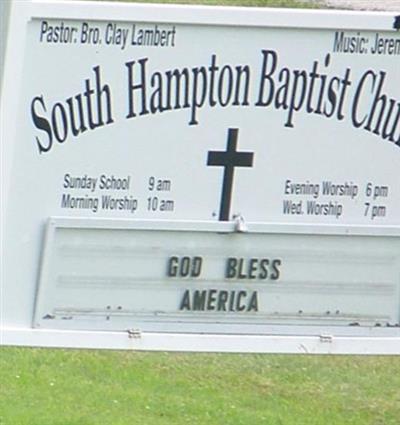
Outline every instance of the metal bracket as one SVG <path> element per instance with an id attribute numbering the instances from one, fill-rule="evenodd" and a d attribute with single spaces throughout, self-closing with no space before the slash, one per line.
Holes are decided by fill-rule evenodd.
<path id="1" fill-rule="evenodd" d="M 320 342 L 323 343 L 332 343 L 333 341 L 333 336 L 331 335 L 320 335 L 319 338 L 320 338 Z"/>
<path id="2" fill-rule="evenodd" d="M 235 221 L 235 231 L 239 233 L 243 233 L 248 232 L 247 224 L 246 223 L 244 217 L 240 214 L 238 214 L 233 217 Z"/>
<path id="3" fill-rule="evenodd" d="M 128 329 L 127 331 L 129 339 L 140 339 L 142 335 L 142 334 L 140 329 Z"/>

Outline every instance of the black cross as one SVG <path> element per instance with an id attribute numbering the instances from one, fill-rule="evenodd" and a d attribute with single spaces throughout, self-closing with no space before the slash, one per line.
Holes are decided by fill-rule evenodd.
<path id="1" fill-rule="evenodd" d="M 209 151 L 207 165 L 210 166 L 222 166 L 225 168 L 224 172 L 219 219 L 221 221 L 229 221 L 230 209 L 234 172 L 235 167 L 252 167 L 254 154 L 251 152 L 240 152 L 236 151 L 237 145 L 238 129 L 231 128 L 228 130 L 227 151 Z"/>

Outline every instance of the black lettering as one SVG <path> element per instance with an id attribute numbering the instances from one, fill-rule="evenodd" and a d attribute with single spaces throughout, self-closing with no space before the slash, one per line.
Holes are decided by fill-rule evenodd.
<path id="1" fill-rule="evenodd" d="M 359 102 L 364 89 L 364 85 L 368 77 L 372 77 L 372 87 L 371 89 L 372 91 L 375 85 L 376 76 L 372 70 L 368 70 L 361 78 L 355 93 L 354 97 L 354 101 L 352 107 L 352 121 L 353 125 L 357 128 L 361 127 L 365 122 L 369 115 L 365 114 L 362 119 L 359 119 L 358 114 Z"/>
<path id="2" fill-rule="evenodd" d="M 209 104 L 212 108 L 213 107 L 217 105 L 217 103 L 215 99 L 215 95 L 214 91 L 215 87 L 215 76 L 217 71 L 219 71 L 219 67 L 216 64 L 216 56 L 214 53 L 211 58 L 211 64 L 209 68 L 208 68 L 210 75 L 210 81 L 209 100 Z"/>
<path id="3" fill-rule="evenodd" d="M 322 113 L 322 107 L 324 98 L 325 88 L 327 78 L 327 74 L 320 74 L 319 77 L 321 82 L 320 87 L 320 88 L 317 99 L 317 107 L 315 111 L 315 114 L 321 115 Z M 325 64 L 326 68 L 329 65 L 330 61 L 330 54 L 327 54 L 325 58 Z"/>
<path id="4" fill-rule="evenodd" d="M 205 290 L 201 291 L 197 290 L 194 291 L 193 300 L 193 310 L 196 311 L 204 311 L 205 309 L 206 303 L 207 291 Z"/>
<path id="5" fill-rule="evenodd" d="M 98 125 L 94 120 L 93 112 L 92 107 L 92 97 L 95 93 L 91 86 L 90 81 L 91 80 L 87 79 L 85 81 L 85 86 L 86 88 L 84 93 L 83 94 L 86 99 L 86 103 L 88 115 L 88 121 L 90 129 L 94 129 L 99 126 Z"/>
<path id="6" fill-rule="evenodd" d="M 192 68 L 193 80 L 193 86 L 191 108 L 191 119 L 188 125 L 197 125 L 198 123 L 196 116 L 197 108 L 201 108 L 204 104 L 206 99 L 207 91 L 207 72 L 206 68 L 203 67 L 199 68 Z M 199 76 L 201 76 L 201 84 L 199 84 Z"/>
<path id="7" fill-rule="evenodd" d="M 96 90 L 97 110 L 98 122 L 94 128 L 106 125 L 105 124 L 110 124 L 114 122 L 112 117 L 111 102 L 111 93 L 110 88 L 107 84 L 101 85 L 100 67 L 96 65 L 93 69 L 95 74 L 96 84 Z M 104 122 L 103 118 L 103 101 L 105 101 L 105 109 L 107 112 L 107 119 L 106 123 Z"/>
<path id="8" fill-rule="evenodd" d="M 202 264 L 203 260 L 202 257 L 195 257 L 192 259 L 191 276 L 192 277 L 199 277 L 201 274 L 202 268 Z"/>
<path id="9" fill-rule="evenodd" d="M 280 259 L 276 259 L 272 261 L 272 270 L 271 277 L 270 275 L 271 280 L 278 280 L 280 277 L 280 271 L 279 266 L 281 266 L 281 262 L 282 263 Z"/>
<path id="10" fill-rule="evenodd" d="M 228 291 L 225 291 L 223 290 L 219 292 L 218 301 L 217 311 L 226 311 L 226 305 L 228 298 Z"/>
<path id="11" fill-rule="evenodd" d="M 180 258 L 175 256 L 169 258 L 167 265 L 167 276 L 172 277 L 199 277 L 201 273 L 202 267 L 202 257 L 189 257 L 185 256 Z"/>
<path id="12" fill-rule="evenodd" d="M 343 112 L 344 104 L 344 102 L 346 95 L 347 88 L 351 85 L 350 76 L 350 70 L 348 67 L 346 70 L 345 76 L 341 81 L 342 88 L 340 93 L 338 110 L 337 112 L 337 116 L 338 120 L 342 120 L 346 117 L 345 116 Z"/>
<path id="13" fill-rule="evenodd" d="M 188 257 L 183 257 L 180 261 L 180 270 L 179 270 L 181 278 L 182 277 L 186 277 L 189 275 L 190 269 L 190 258 Z"/>
<path id="14" fill-rule="evenodd" d="M 73 100 L 74 100 L 72 97 L 67 99 L 66 102 L 67 103 L 69 107 L 71 127 L 72 134 L 76 137 L 77 136 L 81 133 L 86 132 L 87 128 L 84 121 L 84 116 L 82 98 L 82 96 L 83 95 L 79 94 L 74 97 L 78 106 L 79 121 L 80 125 L 78 126 L 77 127 L 76 120 L 76 115 L 74 109 L 74 104 Z"/>
<path id="15" fill-rule="evenodd" d="M 225 273 L 225 278 L 231 279 L 236 277 L 236 275 L 237 259 L 235 258 L 231 257 L 227 259 Z"/>
<path id="16" fill-rule="evenodd" d="M 229 311 L 235 311 L 234 307 L 235 295 L 235 291 L 230 291 L 229 298 Z"/>
<path id="17" fill-rule="evenodd" d="M 61 103 L 56 103 L 53 108 L 52 113 L 52 125 L 55 137 L 58 142 L 62 143 L 66 140 L 68 133 L 68 126 L 66 113 L 64 108 Z M 61 119 L 62 120 L 57 120 L 57 114 Z M 59 111 L 59 114 L 56 112 Z"/>
<path id="18" fill-rule="evenodd" d="M 307 82 L 307 75 L 305 71 L 294 70 L 293 75 L 294 73 L 294 79 L 293 88 L 291 93 L 289 107 L 289 111 L 286 123 L 284 125 L 291 128 L 294 126 L 293 121 L 293 113 L 300 110 L 302 106 L 305 99 L 306 94 Z M 298 89 L 300 86 L 300 96 L 298 93 Z"/>
<path id="19" fill-rule="evenodd" d="M 177 257 L 174 256 L 169 258 L 168 263 L 167 272 L 167 276 L 171 277 L 175 277 L 177 276 L 178 268 L 178 257 Z"/>
<path id="20" fill-rule="evenodd" d="M 382 71 L 380 73 L 378 85 L 375 94 L 372 104 L 371 110 L 369 114 L 369 118 L 365 127 L 365 130 L 371 131 L 372 123 L 376 115 L 377 108 L 379 108 L 379 112 L 373 132 L 374 134 L 379 135 L 379 127 L 383 119 L 384 114 L 387 101 L 387 96 L 381 93 L 385 79 L 386 73 Z"/>
<path id="21" fill-rule="evenodd" d="M 259 260 L 255 258 L 251 258 L 249 262 L 248 274 L 248 278 L 251 279 L 255 279 L 257 278 L 257 274 L 256 273 L 258 269 L 258 262 Z"/>
<path id="22" fill-rule="evenodd" d="M 389 141 L 396 142 L 395 136 L 396 128 L 400 130 L 400 103 L 394 104 L 396 103 L 394 99 L 390 99 L 390 104 L 384 124 L 382 128 L 382 135 L 383 139 L 389 138 Z M 397 145 L 400 145 L 400 133 L 397 140 Z M 395 117 L 392 123 L 390 128 L 390 121 L 392 117 Z M 397 113 L 393 114 L 396 105 L 397 107 Z"/>
<path id="23" fill-rule="evenodd" d="M 167 87 L 167 105 L 165 106 L 165 110 L 187 108 L 190 106 L 189 99 L 189 71 L 186 67 L 181 71 L 177 70 L 171 71 L 166 71 Z M 172 106 L 172 93 L 175 93 L 175 102 L 174 106 Z M 182 91 L 184 95 L 184 99 L 181 103 L 181 95 Z M 172 91 L 173 86 L 176 90 Z"/>
<path id="24" fill-rule="evenodd" d="M 215 305 L 216 299 L 217 301 L 216 295 L 218 291 L 214 289 L 212 289 L 208 291 L 208 295 L 207 308 L 208 311 L 212 311 L 215 310 Z"/>
<path id="25" fill-rule="evenodd" d="M 190 292 L 189 290 L 185 290 L 184 294 L 181 301 L 180 308 L 178 308 L 182 311 L 183 310 L 191 310 L 190 301 Z"/>
<path id="26" fill-rule="evenodd" d="M 236 304 L 236 310 L 239 311 L 243 311 L 246 309 L 246 305 L 241 300 L 247 296 L 247 292 L 242 290 L 243 291 L 239 291 L 238 295 L 237 293 Z"/>
<path id="27" fill-rule="evenodd" d="M 258 100 L 255 106 L 267 106 L 271 103 L 274 96 L 274 82 L 271 76 L 275 72 L 276 68 L 277 56 L 276 52 L 271 50 L 262 50 L 263 58 L 260 86 Z M 268 95 L 265 99 L 265 84 L 268 83 L 269 90 Z M 269 57 L 271 57 L 272 62 L 269 68 Z"/>
<path id="28" fill-rule="evenodd" d="M 221 106 L 226 107 L 229 103 L 231 99 L 232 95 L 233 79 L 233 73 L 231 67 L 226 65 L 222 68 L 219 80 L 218 89 L 218 96 L 219 102 Z M 227 85 L 224 84 L 225 81 L 227 81 Z"/>
<path id="29" fill-rule="evenodd" d="M 249 100 L 250 78 L 250 70 L 249 66 L 237 66 L 236 68 L 237 74 L 237 78 L 235 92 L 235 97 L 234 101 L 232 105 L 237 106 L 249 106 Z M 242 75 L 246 76 L 245 77 L 245 87 L 243 91 L 242 100 L 239 100 L 241 90 Z"/>
<path id="30" fill-rule="evenodd" d="M 246 279 L 247 277 L 247 276 L 244 272 L 244 259 L 242 258 L 239 259 L 238 276 L 236 276 L 240 279 Z"/>
<path id="31" fill-rule="evenodd" d="M 290 71 L 286 68 L 282 68 L 278 76 L 278 81 L 283 84 L 281 84 L 281 85 L 277 90 L 275 98 L 275 108 L 278 109 L 282 108 L 286 110 L 288 107 L 288 93 L 290 77 Z"/>
<path id="32" fill-rule="evenodd" d="M 328 118 L 332 117 L 334 114 L 336 109 L 337 101 L 337 91 L 339 90 L 340 86 L 340 80 L 337 76 L 331 79 L 331 80 L 328 87 L 328 94 L 327 92 L 328 101 L 324 108 L 324 115 Z M 336 88 L 333 86 L 337 85 L 337 87 Z"/>
<path id="33" fill-rule="evenodd" d="M 319 78 L 320 76 L 321 75 L 317 73 L 318 66 L 318 62 L 314 61 L 312 70 L 309 74 L 310 79 L 309 88 L 307 99 L 307 104 L 306 109 L 308 113 L 312 113 L 314 110 L 312 106 L 312 102 L 314 90 L 315 80 Z"/>
<path id="34" fill-rule="evenodd" d="M 33 123 L 39 130 L 43 130 L 47 134 L 48 138 L 47 144 L 43 144 L 39 138 L 40 137 L 36 137 L 36 141 L 39 149 L 39 153 L 47 152 L 51 149 L 53 140 L 51 127 L 48 120 L 43 117 L 38 115 L 36 109 L 36 104 L 38 104 L 43 108 L 44 112 L 48 112 L 47 111 L 43 96 L 38 96 L 33 99 L 31 106 L 31 112 Z"/>
<path id="35" fill-rule="evenodd" d="M 255 291 L 254 291 L 251 296 L 251 298 L 247 308 L 247 311 L 253 311 L 257 312 L 258 310 L 258 293 Z"/>
<path id="36" fill-rule="evenodd" d="M 156 113 L 157 112 L 162 112 L 165 110 L 163 106 L 162 95 L 163 92 L 162 87 L 162 76 L 160 72 L 154 72 L 151 78 L 151 86 L 152 88 L 156 88 L 153 92 L 150 98 L 150 109 L 152 114 Z"/>
<path id="37" fill-rule="evenodd" d="M 146 106 L 147 102 L 146 91 L 146 63 L 149 58 L 145 58 L 138 61 L 140 65 L 140 82 L 134 85 L 134 76 L 133 67 L 136 62 L 134 61 L 129 62 L 125 63 L 125 64 L 128 69 L 128 81 L 129 95 L 128 99 L 129 111 L 126 117 L 127 119 L 131 118 L 136 117 L 134 91 L 138 90 L 141 96 L 141 111 L 138 115 L 145 115 L 149 113 L 149 111 Z"/>
<path id="38" fill-rule="evenodd" d="M 260 262 L 260 272 L 258 276 L 258 278 L 264 280 L 268 278 L 269 269 L 269 265 L 270 263 L 269 259 L 262 259 Z"/>

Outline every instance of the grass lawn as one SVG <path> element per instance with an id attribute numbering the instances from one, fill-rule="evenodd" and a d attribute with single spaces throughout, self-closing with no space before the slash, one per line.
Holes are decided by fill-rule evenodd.
<path id="1" fill-rule="evenodd" d="M 400 416 L 400 357 L 311 356 L 146 353 L 103 351 L 2 348 L 0 352 L 0 425 L 87 425 L 91 424 L 110 425 L 156 424 L 287 425 L 342 425 L 349 424 L 372 425 L 398 425 Z"/>

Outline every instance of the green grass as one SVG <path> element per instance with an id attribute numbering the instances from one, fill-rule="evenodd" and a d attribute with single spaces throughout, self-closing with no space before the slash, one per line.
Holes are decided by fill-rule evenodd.
<path id="1" fill-rule="evenodd" d="M 162 424 L 281 425 L 344 425 L 348 424 L 373 425 L 398 425 L 400 416 L 400 357 L 309 356 L 148 353 L 10 348 L 2 348 L 0 352 L 0 425 L 107 425 Z"/>
<path id="2" fill-rule="evenodd" d="M 175 4 L 208 5 L 231 6 L 260 7 L 264 7 L 309 8 L 316 8 L 321 6 L 314 3 L 310 3 L 306 1 L 298 0 L 111 0 L 111 1 L 121 1 L 137 3 L 166 3 Z M 94 1 L 103 1 L 101 0 L 91 0 Z M 110 0 L 105 0 L 106 1 L 110 1 Z"/>

